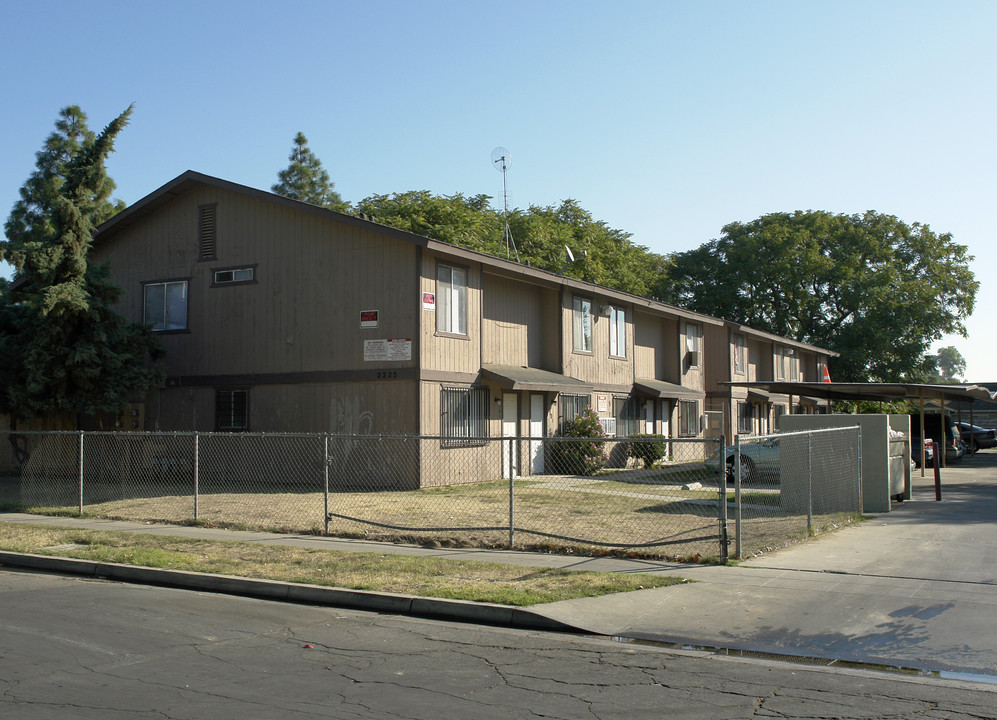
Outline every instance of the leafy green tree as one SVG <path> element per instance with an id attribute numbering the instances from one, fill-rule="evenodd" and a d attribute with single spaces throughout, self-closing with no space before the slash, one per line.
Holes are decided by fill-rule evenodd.
<path id="1" fill-rule="evenodd" d="M 934 358 L 938 373 L 938 380 L 942 383 L 958 383 L 962 382 L 959 378 L 964 377 L 966 366 L 965 360 L 956 348 L 952 346 L 939 348 Z"/>
<path id="2" fill-rule="evenodd" d="M 816 211 L 768 214 L 748 223 L 735 222 L 724 227 L 721 238 L 672 257 L 673 264 L 659 286 L 659 297 L 689 308 L 837 351 L 842 356 L 832 360 L 831 374 L 838 381 L 920 381 L 928 378 L 927 349 L 944 334 L 965 334 L 963 318 L 972 313 L 979 284 L 969 267 L 972 256 L 947 233 L 937 234 L 924 224 L 907 224 L 893 216 L 872 212 L 848 215 Z"/>
<path id="3" fill-rule="evenodd" d="M 49 146 L 39 154 L 39 166 L 26 185 L 36 189 L 24 193 L 6 226 L 7 240 L 0 245 L 0 256 L 15 266 L 15 283 L 4 288 L 3 308 L 0 312 L 0 353 L 13 361 L 5 369 L 4 404 L 14 418 L 28 419 L 47 412 L 70 412 L 88 415 L 119 410 L 135 392 L 143 392 L 161 380 L 161 370 L 146 359 L 158 359 L 162 352 L 157 341 L 145 326 L 127 323 L 111 310 L 123 291 L 108 281 L 108 266 L 93 267 L 87 262 L 94 229 L 107 213 L 107 197 L 112 186 L 105 172 L 105 161 L 131 114 L 131 106 L 97 136 L 80 135 L 79 147 L 60 161 L 50 183 L 34 186 L 32 182 L 46 173 Z M 20 203 L 38 189 L 38 201 L 25 213 Z"/>
<path id="4" fill-rule="evenodd" d="M 270 188 L 275 193 L 296 200 L 306 202 L 335 211 L 348 212 L 349 206 L 334 189 L 334 185 L 319 159 L 315 156 L 308 146 L 306 137 L 299 131 L 294 138 L 291 152 L 289 156 L 290 165 L 278 173 L 279 182 Z"/>
<path id="5" fill-rule="evenodd" d="M 525 210 L 515 209 L 510 211 L 508 220 L 521 262 L 537 268 L 566 275 L 643 296 L 649 295 L 656 289 L 659 276 L 668 260 L 630 242 L 630 234 L 597 221 L 573 199 L 567 199 L 558 206 L 532 206 Z M 503 237 L 504 223 L 503 215 L 490 207 L 490 196 L 434 195 L 426 190 L 388 195 L 373 195 L 357 203 L 354 211 L 389 226 L 470 249 L 504 257 L 507 253 Z M 566 248 L 570 248 L 575 257 L 574 262 L 568 262 Z"/>
<path id="6" fill-rule="evenodd" d="M 62 108 L 55 124 L 55 131 L 49 135 L 40 151 L 36 155 L 36 167 L 20 190 L 19 195 L 4 226 L 4 233 L 10 242 L 0 244 L 0 251 L 13 266 L 24 268 L 24 272 L 33 272 L 35 268 L 51 265 L 54 261 L 51 253 L 60 251 L 48 241 L 54 233 L 55 205 L 66 182 L 69 163 L 85 147 L 94 143 L 96 135 L 87 127 L 87 115 L 76 105 Z M 91 195 L 85 199 L 95 226 L 109 218 L 125 206 L 121 200 L 112 201 L 111 196 L 115 188 L 115 182 L 105 174 L 90 190 Z"/>

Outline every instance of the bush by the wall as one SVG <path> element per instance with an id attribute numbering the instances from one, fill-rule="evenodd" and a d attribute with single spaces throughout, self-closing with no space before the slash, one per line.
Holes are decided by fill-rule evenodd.
<path id="1" fill-rule="evenodd" d="M 635 434 L 630 437 L 627 445 L 628 457 L 642 461 L 644 468 L 651 468 L 655 462 L 666 457 L 667 447 L 667 438 L 660 434 Z"/>
<path id="2" fill-rule="evenodd" d="M 572 419 L 563 423 L 560 434 L 564 438 L 579 438 L 572 441 L 550 441 L 547 451 L 547 472 L 557 474 L 591 475 L 603 466 L 606 460 L 604 446 L 606 437 L 597 415 L 590 407 Z"/>

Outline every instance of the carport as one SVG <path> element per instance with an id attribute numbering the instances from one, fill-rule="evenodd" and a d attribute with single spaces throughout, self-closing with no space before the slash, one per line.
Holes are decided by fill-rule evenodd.
<path id="1" fill-rule="evenodd" d="M 818 398 L 833 401 L 838 400 L 888 402 L 916 400 L 920 408 L 921 437 L 924 437 L 924 410 L 926 401 L 937 401 L 944 415 L 948 403 L 955 403 L 960 422 L 962 419 L 962 404 L 969 402 L 969 423 L 974 425 L 972 403 L 975 399 L 993 403 L 997 397 L 996 393 L 981 385 L 948 385 L 893 383 L 792 382 L 788 381 L 749 381 L 745 382 L 724 382 L 720 385 L 741 387 L 786 395 L 790 398 L 789 409 L 792 414 L 793 398 Z M 922 446 L 921 473 L 923 478 L 925 460 Z M 945 453 L 941 452 L 941 465 L 945 467 Z"/>

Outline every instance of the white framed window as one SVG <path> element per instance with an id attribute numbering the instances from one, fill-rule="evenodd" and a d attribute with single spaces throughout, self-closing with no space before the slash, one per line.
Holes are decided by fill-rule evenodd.
<path id="1" fill-rule="evenodd" d="M 247 267 L 219 269 L 213 271 L 213 285 L 224 285 L 254 282 L 255 276 L 255 268 L 251 266 Z"/>
<path id="2" fill-rule="evenodd" d="M 437 332 L 467 335 L 467 270 L 464 268 L 441 264 L 437 268 Z"/>
<path id="3" fill-rule="evenodd" d="M 610 355 L 617 357 L 626 357 L 626 316 L 624 308 L 614 307 L 610 307 Z"/>
<path id="4" fill-rule="evenodd" d="M 747 343 L 745 335 L 737 333 L 734 336 L 734 372 L 737 374 L 747 374 Z"/>
<path id="5" fill-rule="evenodd" d="M 690 368 L 699 366 L 702 362 L 702 339 L 703 331 L 701 325 L 694 323 L 685 323 L 684 331 L 686 348 L 686 357 Z"/>
<path id="6" fill-rule="evenodd" d="M 441 443 L 443 447 L 465 447 L 486 444 L 488 435 L 489 392 L 487 388 L 441 387 Z"/>
<path id="7" fill-rule="evenodd" d="M 149 325 L 153 331 L 160 332 L 185 330 L 187 326 L 187 314 L 188 282 L 184 280 L 148 283 L 144 287 L 144 296 L 143 319 L 144 324 Z"/>
<path id="8" fill-rule="evenodd" d="M 775 350 L 775 380 L 784 381 L 792 381 L 794 382 L 799 380 L 799 356 L 794 349 L 783 346 L 777 346 Z"/>
<path id="9" fill-rule="evenodd" d="M 573 328 L 573 349 L 577 352 L 593 352 L 592 319 L 592 301 L 587 298 L 575 296 L 573 300 L 572 324 Z"/>
<path id="10" fill-rule="evenodd" d="M 244 431 L 248 429 L 248 390 L 243 389 L 227 390 L 216 390 L 216 431 Z"/>

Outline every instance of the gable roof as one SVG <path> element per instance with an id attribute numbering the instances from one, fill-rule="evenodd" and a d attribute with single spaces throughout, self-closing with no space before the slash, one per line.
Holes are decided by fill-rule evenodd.
<path id="1" fill-rule="evenodd" d="M 485 253 L 464 248 L 385 225 L 366 217 L 353 216 L 204 174 L 192 170 L 188 170 L 103 223 L 97 228 L 94 239 L 95 244 L 135 224 L 176 198 L 198 185 L 213 187 L 320 216 L 342 223 L 386 235 L 423 247 L 436 253 L 480 264 L 489 273 L 546 286 L 559 286 L 619 301 L 660 314 L 666 314 L 713 326 L 725 326 L 726 321 L 648 298 L 528 266 Z M 805 348 L 832 355 L 837 353 L 786 338 L 768 336 L 784 344 L 794 347 Z M 768 335 L 757 331 L 751 331 L 756 334 Z"/>

